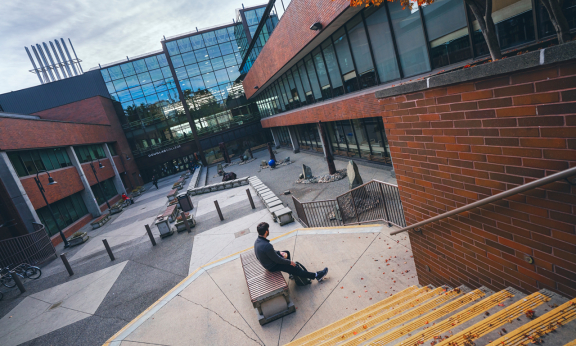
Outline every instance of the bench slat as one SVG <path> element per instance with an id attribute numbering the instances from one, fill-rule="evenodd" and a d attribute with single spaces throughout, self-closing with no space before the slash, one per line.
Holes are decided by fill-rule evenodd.
<path id="1" fill-rule="evenodd" d="M 253 251 L 241 254 L 241 260 L 250 296 L 252 302 L 257 302 L 259 298 L 276 292 L 280 292 L 288 288 L 288 286 L 281 272 L 271 272 L 262 267 L 255 255 Z"/>

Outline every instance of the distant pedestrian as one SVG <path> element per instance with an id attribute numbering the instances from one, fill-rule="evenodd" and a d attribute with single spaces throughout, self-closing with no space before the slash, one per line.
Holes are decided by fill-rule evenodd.
<path id="1" fill-rule="evenodd" d="M 123 196 L 121 196 L 124 201 L 128 201 L 130 204 L 134 204 L 134 203 L 133 199 L 129 198 L 124 192 L 122 195 Z"/>
<path id="2" fill-rule="evenodd" d="M 152 182 L 154 186 L 158 189 L 158 180 L 156 176 L 154 175 L 152 178 Z"/>

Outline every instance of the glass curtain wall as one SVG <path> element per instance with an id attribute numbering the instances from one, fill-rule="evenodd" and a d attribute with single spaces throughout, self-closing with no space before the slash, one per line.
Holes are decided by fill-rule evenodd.
<path id="1" fill-rule="evenodd" d="M 378 117 L 367 118 L 328 122 L 324 123 L 327 133 L 327 139 L 334 155 L 360 158 L 387 164 L 391 164 L 390 152 L 384 129 L 382 118 Z M 295 126 L 298 140 L 301 150 L 309 150 L 323 152 L 316 124 L 303 124 Z"/>
<path id="2" fill-rule="evenodd" d="M 166 56 L 163 53 L 103 69 L 101 71 L 112 98 L 120 102 L 125 114 L 120 119 L 128 141 L 135 156 L 141 156 L 157 148 L 192 140 L 191 130 L 182 126 L 188 124 Z"/>
<path id="3" fill-rule="evenodd" d="M 94 160 L 107 158 L 106 157 L 104 150 L 101 145 L 87 145 L 83 146 L 78 146 L 74 147 L 74 150 L 80 163 L 90 162 Z"/>
<path id="4" fill-rule="evenodd" d="M 291 141 L 288 127 L 278 127 L 276 129 L 279 141 L 281 146 L 292 148 L 292 143 Z"/>
<path id="5" fill-rule="evenodd" d="M 63 229 L 89 213 L 79 192 L 72 195 L 50 204 L 52 210 L 60 228 Z M 51 214 L 47 206 L 45 206 L 36 210 L 42 224 L 45 225 L 48 235 L 51 236 L 58 233 L 58 229 Z"/>
<path id="6" fill-rule="evenodd" d="M 65 148 L 51 148 L 49 149 L 32 150 L 8 152 L 8 156 L 18 176 L 22 177 L 35 174 L 40 171 L 51 171 L 56 169 L 68 167 L 72 165 Z"/>
<path id="7" fill-rule="evenodd" d="M 400 2 L 384 2 L 378 7 L 372 6 L 365 8 L 341 27 L 265 89 L 260 91 L 256 99 L 262 118 L 380 84 L 414 76 L 439 68 L 489 54 L 486 45 L 472 13 L 467 9 L 464 0 L 437 0 L 431 4 L 419 8 L 413 0 L 413 8 L 403 9 Z M 493 4 L 493 18 L 496 25 L 498 39 L 503 50 L 533 41 L 535 37 L 532 9 L 532 0 L 491 0 Z M 539 12 L 540 30 L 547 35 L 555 35 L 546 13 Z M 576 13 L 576 0 L 566 0 L 563 5 L 566 13 Z M 576 15 L 568 18 L 570 28 L 576 28 Z M 468 22 L 474 31 L 470 36 Z M 538 12 L 543 7 L 538 4 Z"/>

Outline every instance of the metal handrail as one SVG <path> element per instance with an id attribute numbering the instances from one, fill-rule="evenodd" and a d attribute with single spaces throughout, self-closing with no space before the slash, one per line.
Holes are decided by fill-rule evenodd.
<path id="1" fill-rule="evenodd" d="M 391 186 L 395 188 L 398 188 L 398 185 L 393 184 L 384 182 L 376 179 L 373 179 L 368 182 L 358 186 L 344 193 L 337 196 L 336 196 L 335 200 L 342 196 L 343 196 L 350 193 L 350 192 L 361 188 L 373 182 L 377 182 L 378 183 L 387 185 Z M 308 202 L 303 202 L 306 203 L 310 203 Z"/>
<path id="2" fill-rule="evenodd" d="M 399 230 L 391 232 L 390 235 L 393 235 L 431 223 L 445 218 L 454 215 L 494 202 L 495 202 L 510 196 L 560 180 L 576 175 L 576 166 L 563 171 L 544 177 L 523 185 L 521 185 L 511 189 L 483 199 L 445 213 L 435 216 L 431 218 L 403 228 Z"/>

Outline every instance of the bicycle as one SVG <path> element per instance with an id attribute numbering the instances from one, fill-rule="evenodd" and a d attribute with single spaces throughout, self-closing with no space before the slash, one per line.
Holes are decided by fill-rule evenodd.
<path id="1" fill-rule="evenodd" d="M 37 267 L 30 265 L 26 263 L 21 264 L 10 271 L 10 265 L 0 270 L 0 281 L 5 287 L 12 288 L 16 286 L 16 283 L 13 279 L 12 275 L 16 274 L 22 278 L 27 278 L 35 280 L 41 277 L 41 269 Z"/>

